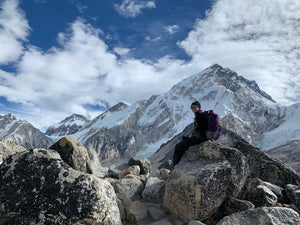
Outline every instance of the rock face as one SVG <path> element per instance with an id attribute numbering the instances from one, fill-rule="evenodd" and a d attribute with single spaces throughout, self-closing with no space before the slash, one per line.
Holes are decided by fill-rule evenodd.
<path id="1" fill-rule="evenodd" d="M 251 225 L 255 224 L 264 225 L 282 225 L 280 224 L 289 225 L 299 225 L 300 223 L 299 214 L 293 210 L 292 209 L 275 207 L 271 208 L 265 207 L 261 208 L 258 208 L 253 210 L 249 210 L 242 212 L 233 214 L 222 219 L 217 225 Z"/>
<path id="2" fill-rule="evenodd" d="M 120 214 L 116 200 L 116 196 L 112 186 L 106 181 L 89 174 L 78 171 L 73 169 L 62 160 L 60 156 L 56 151 L 43 149 L 36 149 L 16 154 L 7 158 L 0 167 L 0 206 L 1 224 L 9 225 L 12 224 L 61 224 L 65 225 L 70 224 L 98 224 L 121 225 Z"/>
<path id="3" fill-rule="evenodd" d="M 64 137 L 57 142 L 49 148 L 58 152 L 63 160 L 74 169 L 92 174 L 91 162 L 86 149 L 79 141 L 72 137 Z"/>
<path id="4" fill-rule="evenodd" d="M 252 178 L 258 178 L 264 181 L 266 181 L 279 186 L 283 187 L 287 184 L 291 184 L 300 185 L 300 179 L 293 169 L 284 164 L 280 161 L 273 158 L 269 156 L 259 149 L 254 147 L 248 143 L 239 141 L 234 143 L 233 142 L 233 146 L 240 151 L 246 156 L 248 163 L 250 167 L 250 173 Z"/>
<path id="5" fill-rule="evenodd" d="M 246 158 L 237 150 L 214 143 L 206 142 L 199 145 L 190 147 L 182 158 L 180 163 L 175 168 L 172 172 L 166 184 L 166 190 L 164 198 L 164 207 L 170 212 L 187 222 L 194 219 L 202 221 L 215 213 L 224 201 L 230 197 L 236 197 L 244 186 L 247 177 L 249 173 Z"/>
<path id="6" fill-rule="evenodd" d="M 6 140 L 1 140 L 0 145 L 0 165 L 2 164 L 5 159 L 9 156 L 17 153 L 18 152 L 26 151 L 27 150 L 23 147 L 10 142 Z"/>

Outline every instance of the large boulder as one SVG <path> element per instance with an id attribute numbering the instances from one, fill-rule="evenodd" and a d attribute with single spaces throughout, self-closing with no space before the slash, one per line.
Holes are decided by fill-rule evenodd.
<path id="1" fill-rule="evenodd" d="M 117 195 L 121 197 L 118 198 L 123 198 L 123 196 L 132 201 L 136 201 L 141 199 L 142 197 L 142 192 L 143 192 L 145 187 L 141 180 L 137 177 L 129 177 L 131 178 L 126 178 L 118 180 L 112 181 L 111 182 Z"/>
<path id="2" fill-rule="evenodd" d="M 300 176 L 296 174 L 296 173 L 293 169 L 286 165 L 282 162 L 269 156 L 259 149 L 247 143 L 242 141 L 238 141 L 233 143 L 234 148 L 238 149 L 240 151 L 246 156 L 250 168 L 251 178 L 258 178 L 264 181 L 283 187 L 288 184 L 300 185 Z"/>
<path id="3" fill-rule="evenodd" d="M 61 139 L 49 148 L 55 150 L 60 154 L 60 155 L 63 160 L 74 169 L 84 172 L 92 174 L 93 173 L 92 171 L 90 159 L 87 151 L 85 147 L 76 139 L 68 136 Z"/>
<path id="4" fill-rule="evenodd" d="M 60 156 L 56 151 L 43 149 L 35 149 L 15 154 L 7 158 L 0 167 L 0 224 L 10 225 L 11 224 L 22 224 L 26 225 L 33 224 L 99 224 L 120 225 L 121 221 L 115 193 L 110 183 L 95 176 L 75 170 L 63 161 Z"/>
<path id="5" fill-rule="evenodd" d="M 299 214 L 295 211 L 291 209 L 286 208 L 274 207 L 262 207 L 264 208 L 260 208 L 254 209 L 232 214 L 223 218 L 217 225 L 257 225 L 293 225 L 299 225 L 300 223 Z"/>
<path id="6" fill-rule="evenodd" d="M 199 145 L 190 147 L 184 155 L 179 163 L 172 172 L 167 182 L 164 200 L 164 208 L 172 214 L 177 216 L 187 222 L 191 220 L 198 220 L 202 221 L 208 218 L 213 214 L 217 212 L 222 203 L 229 197 L 236 197 L 244 186 L 247 177 L 249 173 L 248 165 L 246 159 L 240 151 L 215 143 L 206 142 Z"/>

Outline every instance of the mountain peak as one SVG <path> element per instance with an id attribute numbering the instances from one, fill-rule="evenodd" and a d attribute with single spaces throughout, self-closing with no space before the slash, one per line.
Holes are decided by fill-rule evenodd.
<path id="1" fill-rule="evenodd" d="M 74 113 L 76 114 L 72 114 L 71 116 L 67 117 L 62 121 L 58 124 L 62 124 L 67 122 L 71 122 L 80 121 L 88 122 L 87 118 L 82 115 L 78 114 Z"/>
<path id="2" fill-rule="evenodd" d="M 260 89 L 257 83 L 253 80 L 249 80 L 239 75 L 231 69 L 222 67 L 218 64 L 213 64 L 213 65 L 209 67 L 200 73 L 191 77 L 186 79 L 185 83 L 190 81 L 190 79 L 198 79 L 205 80 L 205 79 L 209 80 L 213 79 L 213 82 L 220 85 L 224 86 L 225 88 L 230 90 L 233 92 L 235 92 L 241 88 L 246 87 L 247 87 L 267 99 L 275 103 L 276 103 L 272 98 L 272 97 L 265 92 Z"/>
<path id="3" fill-rule="evenodd" d="M 71 116 L 67 117 L 63 120 L 57 124 L 55 124 L 49 127 L 46 132 L 46 135 L 51 136 L 57 137 L 62 136 L 66 136 L 74 134 L 79 131 L 82 127 L 88 123 L 89 121 L 87 118 L 82 115 L 78 114 L 72 114 Z"/>

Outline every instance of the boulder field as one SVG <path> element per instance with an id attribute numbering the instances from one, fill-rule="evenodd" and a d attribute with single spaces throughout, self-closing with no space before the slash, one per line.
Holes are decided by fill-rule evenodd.
<path id="1" fill-rule="evenodd" d="M 278 160 L 273 159 L 260 150 L 244 142 L 237 142 L 231 147 L 215 143 L 206 142 L 189 148 L 182 158 L 179 164 L 174 167 L 170 161 L 163 162 L 157 171 L 152 171 L 151 164 L 148 159 L 131 158 L 128 163 L 110 166 L 108 173 L 105 177 L 96 177 L 93 173 L 87 151 L 76 139 L 67 137 L 54 144 L 50 149 L 12 150 L 8 151 L 6 145 L 5 156 L 0 163 L 0 225 L 25 224 L 84 224 L 117 225 L 121 224 L 156 225 L 194 225 L 198 224 L 215 225 L 266 224 L 275 225 L 284 224 L 299 225 L 300 191 L 300 177 L 290 168 Z"/>

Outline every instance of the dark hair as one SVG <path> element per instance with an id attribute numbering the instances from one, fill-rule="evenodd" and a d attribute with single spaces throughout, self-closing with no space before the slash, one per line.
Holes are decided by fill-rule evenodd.
<path id="1" fill-rule="evenodd" d="M 198 106 L 201 110 L 201 105 L 198 101 L 194 101 L 191 105 L 195 105 Z"/>

